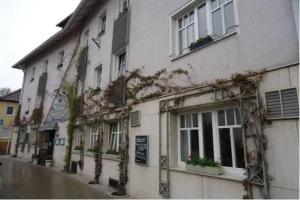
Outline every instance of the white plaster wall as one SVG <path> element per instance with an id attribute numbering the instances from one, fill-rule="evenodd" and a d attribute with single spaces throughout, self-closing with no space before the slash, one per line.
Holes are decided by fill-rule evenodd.
<path id="1" fill-rule="evenodd" d="M 96 10 L 86 21 L 83 27 L 83 34 L 87 30 L 89 30 L 89 38 L 88 42 L 89 50 L 88 54 L 89 62 L 87 66 L 87 70 L 85 82 L 85 91 L 89 88 L 95 88 L 96 77 L 95 68 L 100 64 L 102 64 L 101 89 L 105 88 L 109 82 L 111 55 L 112 42 L 114 21 L 117 17 L 118 12 L 117 9 L 117 1 L 106 1 L 101 5 Z M 92 38 L 96 38 L 99 32 L 99 23 L 100 17 L 106 12 L 106 26 L 105 33 L 101 37 L 101 47 L 100 50 L 92 40 Z M 85 37 L 82 35 L 82 39 Z"/>
<path id="2" fill-rule="evenodd" d="M 274 67 L 298 61 L 298 46 L 296 30 L 293 18 L 292 6 L 290 0 L 267 0 L 263 1 L 259 0 L 240 0 L 236 1 L 238 13 L 239 25 L 237 34 L 215 43 L 208 46 L 174 61 L 170 61 L 169 56 L 169 16 L 176 10 L 183 6 L 186 1 L 180 0 L 169 0 L 159 1 L 151 0 L 144 4 L 144 1 L 132 0 L 130 3 L 132 7 L 130 29 L 129 54 L 129 70 L 145 66 L 145 72 L 152 73 L 164 67 L 171 70 L 179 68 L 188 69 L 188 66 L 192 66 L 194 71 L 191 71 L 196 82 L 210 81 L 219 78 L 225 78 L 236 72 L 242 72 L 246 70 L 257 70 L 265 68 Z"/>
<path id="3" fill-rule="evenodd" d="M 67 129 L 68 121 L 64 121 L 66 122 L 60 123 L 58 124 L 58 128 L 59 127 L 56 133 L 56 134 L 58 137 L 59 138 L 65 138 L 65 144 L 63 145 L 56 145 L 54 141 L 53 158 L 53 166 L 59 169 L 64 169 L 65 162 L 64 159 L 65 159 L 66 147 L 68 144 L 68 140 Z"/>
<path id="4" fill-rule="evenodd" d="M 266 152 L 269 174 L 273 178 L 270 182 L 271 198 L 299 198 L 299 124 L 299 119 L 294 119 L 286 120 L 282 120 L 272 120 L 272 124 L 267 126 L 264 132 L 267 138 L 267 148 Z M 265 92 L 296 87 L 299 92 L 299 90 L 299 64 L 291 67 L 267 73 L 264 77 L 261 84 L 260 91 L 265 105 Z M 298 94 L 299 99 L 299 93 Z"/>
<path id="5" fill-rule="evenodd" d="M 44 114 L 43 118 L 44 120 L 49 110 L 53 100 L 54 96 L 54 90 L 58 89 L 63 77 L 71 58 L 74 51 L 77 40 L 76 36 L 71 37 L 67 38 L 62 42 L 50 49 L 45 53 L 31 62 L 25 72 L 25 78 L 24 83 L 22 88 L 23 90 L 23 95 L 21 101 L 22 106 L 20 115 L 21 119 L 25 116 L 25 112 L 27 109 L 27 98 L 31 98 L 31 102 L 29 112 L 26 119 L 29 119 L 36 105 L 37 87 L 38 89 L 39 78 L 43 72 L 43 68 L 45 60 L 48 60 L 48 66 L 47 70 L 48 74 L 46 87 L 46 91 L 44 103 Z M 57 69 L 58 59 L 58 53 L 64 49 L 64 60 L 63 67 Z M 35 77 L 33 82 L 30 82 L 30 73 L 33 67 L 36 67 Z"/>

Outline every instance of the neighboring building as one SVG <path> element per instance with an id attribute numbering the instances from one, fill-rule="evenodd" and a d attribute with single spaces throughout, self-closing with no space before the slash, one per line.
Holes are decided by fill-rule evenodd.
<path id="1" fill-rule="evenodd" d="M 31 161 L 32 154 L 39 154 L 40 161 L 53 160 L 54 167 L 64 169 L 68 146 L 72 147 L 72 169 L 82 170 L 82 174 L 93 179 L 98 173 L 101 184 L 125 186 L 129 195 L 140 198 L 240 198 L 244 197 L 299 198 L 299 145 L 298 141 L 299 105 L 299 40 L 297 20 L 299 16 L 299 1 L 289 0 L 155 0 L 151 1 L 129 0 L 108 1 L 82 0 L 74 12 L 58 24 L 61 30 L 13 66 L 24 71 L 19 130 L 14 134 L 17 156 Z M 188 160 L 192 157 L 204 157 L 220 163 L 223 174 L 219 175 L 189 169 Z M 75 126 L 72 145 L 68 141 L 68 131 Z M 216 165 L 210 161 L 205 165 Z M 69 110 L 70 105 L 77 109 Z"/>
<path id="2" fill-rule="evenodd" d="M 21 89 L 20 89 L 16 91 L 8 94 L 4 96 L 0 97 L 0 155 L 4 155 L 9 153 L 10 148 L 11 136 L 13 130 L 15 118 L 17 114 L 20 97 Z"/>

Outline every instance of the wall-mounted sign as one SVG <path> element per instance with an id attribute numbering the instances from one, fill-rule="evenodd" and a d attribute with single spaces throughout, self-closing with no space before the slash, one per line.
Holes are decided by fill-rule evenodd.
<path id="1" fill-rule="evenodd" d="M 148 165 L 149 147 L 149 136 L 141 135 L 140 136 L 136 136 L 135 149 L 135 163 L 144 165 Z"/>

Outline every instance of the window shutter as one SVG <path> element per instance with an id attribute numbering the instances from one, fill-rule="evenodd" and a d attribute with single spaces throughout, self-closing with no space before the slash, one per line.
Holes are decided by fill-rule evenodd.
<path id="1" fill-rule="evenodd" d="M 299 115 L 299 107 L 297 95 L 297 91 L 296 88 L 292 88 L 290 89 L 282 90 L 281 93 L 282 102 L 283 112 L 284 117 L 298 117 Z"/>
<path id="2" fill-rule="evenodd" d="M 140 111 L 133 111 L 135 112 L 131 112 L 131 117 L 130 115 L 131 121 L 131 127 L 136 127 L 140 126 Z"/>
<path id="3" fill-rule="evenodd" d="M 275 91 L 273 92 L 267 92 L 266 95 L 266 102 L 268 114 L 269 118 L 278 118 L 282 117 L 282 111 L 280 97 L 279 91 Z"/>

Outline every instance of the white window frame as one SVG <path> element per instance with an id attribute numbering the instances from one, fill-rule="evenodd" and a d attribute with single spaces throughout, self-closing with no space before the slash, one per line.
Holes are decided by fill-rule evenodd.
<path id="1" fill-rule="evenodd" d="M 119 54 L 118 57 L 117 73 L 117 77 L 119 77 L 124 76 L 127 68 L 127 57 L 126 52 Z M 121 62 L 121 56 L 124 56 L 124 61 L 126 62 L 121 63 L 120 60 Z M 120 69 L 121 64 L 122 65 L 123 66 L 121 71 Z"/>
<path id="2" fill-rule="evenodd" d="M 202 113 L 211 113 L 212 118 L 213 140 L 214 156 L 214 160 L 221 163 L 221 154 L 220 149 L 219 132 L 219 128 L 230 128 L 230 132 L 231 148 L 233 167 L 228 167 L 222 166 L 223 170 L 225 174 L 230 174 L 243 175 L 246 169 L 240 168 L 235 167 L 236 163 L 233 133 L 233 128 L 242 128 L 242 125 L 236 125 L 236 115 L 234 111 L 234 115 L 235 125 L 223 126 L 218 126 L 218 120 L 217 115 L 219 110 L 224 110 L 225 112 L 225 125 L 227 121 L 226 111 L 225 110 L 230 109 L 236 109 L 236 107 L 226 107 L 226 108 L 210 110 L 204 110 L 200 112 L 185 112 L 178 114 L 177 119 L 177 146 L 178 150 L 177 154 L 178 158 L 178 167 L 185 169 L 186 165 L 185 161 L 181 161 L 181 139 L 180 135 L 181 130 L 188 130 L 188 155 L 191 155 L 190 149 L 191 151 L 190 130 L 198 130 L 199 146 L 199 155 L 202 159 L 204 155 L 203 129 L 202 124 Z M 186 128 L 180 128 L 180 116 L 188 114 L 198 114 L 198 127 Z M 186 121 L 186 116 L 185 119 Z"/>
<path id="3" fill-rule="evenodd" d="M 122 125 L 121 121 L 118 121 L 118 122 L 111 124 L 110 129 L 111 129 L 110 132 L 109 146 L 109 150 L 117 150 L 115 151 L 119 152 L 119 148 L 122 143 L 123 137 L 122 129 Z M 116 128 L 114 131 L 114 127 L 116 127 Z M 121 141 L 120 139 L 121 137 Z M 113 140 L 115 141 L 112 141 Z"/>
<path id="4" fill-rule="evenodd" d="M 76 146 L 80 146 L 81 145 L 81 141 L 83 141 L 83 134 L 79 133 L 77 133 L 76 138 Z"/>
<path id="5" fill-rule="evenodd" d="M 190 52 L 189 48 L 190 44 L 188 44 L 187 51 L 188 52 L 180 54 L 179 33 L 179 19 L 184 18 L 184 16 L 188 14 L 192 11 L 194 11 L 194 24 L 195 22 L 194 28 L 195 42 L 200 37 L 198 32 L 199 28 L 198 19 L 198 8 L 206 4 L 206 15 L 207 34 L 214 38 L 213 34 L 212 21 L 212 14 L 216 9 L 221 9 L 222 19 L 222 25 L 223 35 L 214 39 L 220 39 L 224 38 L 228 35 L 235 34 L 238 30 L 238 25 L 239 23 L 238 18 L 237 5 L 237 0 L 223 0 L 226 2 L 213 10 L 211 10 L 211 0 L 207 0 L 203 1 L 199 0 L 194 0 L 189 2 L 181 8 L 173 13 L 170 17 L 170 24 L 169 22 L 170 30 L 170 56 L 171 60 L 175 56 L 181 56 L 189 53 Z M 225 28 L 224 6 L 231 2 L 233 2 L 235 26 L 235 31 L 227 34 Z"/>
<path id="6" fill-rule="evenodd" d="M 94 84 L 95 82 L 95 88 L 102 88 L 100 87 L 101 85 L 102 77 L 102 73 L 103 67 L 102 69 L 102 64 L 98 65 L 95 69 L 95 79 Z"/>
<path id="7" fill-rule="evenodd" d="M 14 106 L 7 106 L 6 109 L 6 115 L 9 116 L 13 116 L 15 111 Z M 13 110 L 12 114 L 8 114 L 7 112 L 9 107 L 11 107 Z"/>
<path id="8" fill-rule="evenodd" d="M 98 128 L 95 124 L 94 126 L 91 126 L 90 131 L 90 147 L 91 149 L 95 149 L 97 145 L 98 133 Z"/>
<path id="9" fill-rule="evenodd" d="M 105 33 L 106 29 L 107 21 L 107 16 L 105 11 L 103 14 L 99 16 L 99 24 L 98 31 L 98 35 L 101 35 Z M 103 20 L 105 17 L 105 21 Z"/>

